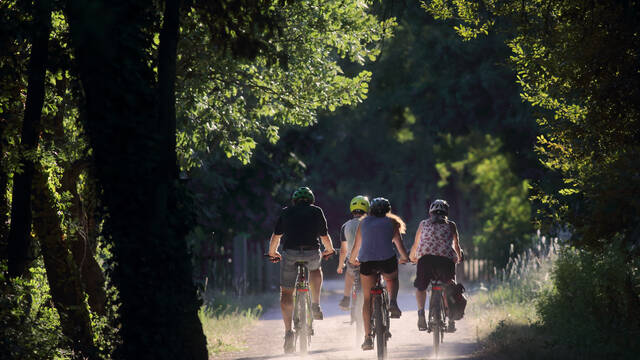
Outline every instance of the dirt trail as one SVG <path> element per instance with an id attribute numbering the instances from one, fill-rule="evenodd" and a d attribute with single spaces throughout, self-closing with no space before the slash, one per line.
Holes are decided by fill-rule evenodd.
<path id="1" fill-rule="evenodd" d="M 321 303 L 325 320 L 314 322 L 315 333 L 307 359 L 376 359 L 375 350 L 364 352 L 359 347 L 363 339 L 358 339 L 356 343 L 354 326 L 348 323 L 349 317 L 347 313 L 341 311 L 337 305 L 341 297 L 342 280 L 328 280 L 324 282 Z M 430 333 L 417 331 L 417 308 L 412 290 L 405 286 L 405 290 L 400 292 L 398 302 L 403 313 L 401 319 L 392 319 L 391 328 L 392 337 L 389 341 L 389 359 L 433 359 L 432 337 Z M 303 357 L 297 354 L 283 354 L 283 341 L 284 329 L 279 306 L 267 311 L 255 327 L 246 333 L 247 351 L 217 355 L 215 359 L 294 359 Z M 475 332 L 471 321 L 462 320 L 456 323 L 458 330 L 453 334 L 447 334 L 441 347 L 439 359 L 476 359 L 472 355 L 477 348 Z"/>

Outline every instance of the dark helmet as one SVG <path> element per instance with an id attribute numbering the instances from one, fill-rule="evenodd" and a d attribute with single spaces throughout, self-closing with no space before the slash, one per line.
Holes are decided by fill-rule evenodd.
<path id="1" fill-rule="evenodd" d="M 389 200 L 385 198 L 381 197 L 376 197 L 378 198 L 374 198 L 371 202 L 370 209 L 370 213 L 375 216 L 380 217 L 385 216 L 387 213 L 391 211 L 391 206 Z"/>
<path id="2" fill-rule="evenodd" d="M 292 200 L 294 204 L 296 204 L 302 201 L 312 204 L 315 202 L 315 198 L 313 193 L 310 188 L 306 187 L 299 187 L 292 195 Z"/>
<path id="3" fill-rule="evenodd" d="M 448 215 L 449 207 L 449 205 L 445 200 L 437 199 L 430 205 L 429 212 L 430 214 L 433 213 L 440 211 L 444 213 L 443 215 Z"/>

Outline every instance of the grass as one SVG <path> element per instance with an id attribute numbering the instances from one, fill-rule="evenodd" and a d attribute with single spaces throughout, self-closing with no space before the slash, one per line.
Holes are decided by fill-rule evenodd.
<path id="1" fill-rule="evenodd" d="M 536 302 L 539 294 L 552 288 L 550 275 L 558 255 L 557 239 L 549 240 L 538 235 L 538 246 L 522 254 L 512 257 L 505 269 L 501 272 L 488 284 L 483 284 L 472 290 L 468 304 L 467 313 L 468 319 L 474 322 L 477 338 L 482 347 L 479 356 L 495 359 L 526 359 L 549 358 L 548 353 L 540 350 L 547 347 L 547 339 L 540 330 L 538 325 L 540 320 L 536 308 Z"/>
<path id="2" fill-rule="evenodd" d="M 210 356 L 226 352 L 239 351 L 245 349 L 245 335 L 247 328 L 254 324 L 259 318 L 263 310 L 271 305 L 278 298 L 272 294 L 233 296 L 232 294 L 221 292 L 223 293 L 216 293 L 208 294 L 206 304 L 199 310 L 199 316 L 207 339 L 208 349 Z"/>

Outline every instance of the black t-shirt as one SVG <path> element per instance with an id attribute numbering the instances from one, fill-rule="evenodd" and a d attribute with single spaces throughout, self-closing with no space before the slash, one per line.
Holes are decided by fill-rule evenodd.
<path id="1" fill-rule="evenodd" d="M 293 206 L 284 208 L 275 226 L 274 234 L 279 235 L 283 235 L 282 241 L 283 249 L 298 249 L 302 246 L 311 249 L 320 247 L 320 243 L 319 236 L 323 236 L 327 235 L 327 221 L 321 208 L 314 205 L 304 204 L 299 204 Z"/>

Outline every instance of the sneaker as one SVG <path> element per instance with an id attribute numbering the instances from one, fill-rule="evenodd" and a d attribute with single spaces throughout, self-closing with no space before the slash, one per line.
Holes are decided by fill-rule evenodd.
<path id="1" fill-rule="evenodd" d="M 424 309 L 422 310 L 418 310 L 418 322 L 417 324 L 419 331 L 423 331 L 427 330 L 427 323 L 426 321 Z"/>
<path id="2" fill-rule="evenodd" d="M 451 332 L 452 333 L 456 331 L 455 322 L 456 321 L 450 320 L 449 319 L 448 329 L 447 327 L 447 332 Z"/>
<path id="3" fill-rule="evenodd" d="M 295 338 L 294 333 L 292 330 L 288 330 L 285 335 L 284 350 L 285 353 L 291 353 L 295 352 Z"/>
<path id="4" fill-rule="evenodd" d="M 365 336 L 365 339 L 361 347 L 363 351 L 372 350 L 373 350 L 374 346 L 373 344 L 373 340 L 372 336 Z"/>
<path id="5" fill-rule="evenodd" d="M 319 304 L 315 303 L 312 303 L 312 309 L 313 319 L 318 320 L 323 320 L 323 314 Z"/>
<path id="6" fill-rule="evenodd" d="M 400 318 L 401 316 L 401 311 L 398 306 L 396 300 L 391 300 L 390 303 L 389 307 L 390 315 L 391 318 Z"/>
<path id="7" fill-rule="evenodd" d="M 350 297 L 346 296 L 344 296 L 338 305 L 342 311 L 349 311 L 350 301 Z"/>

